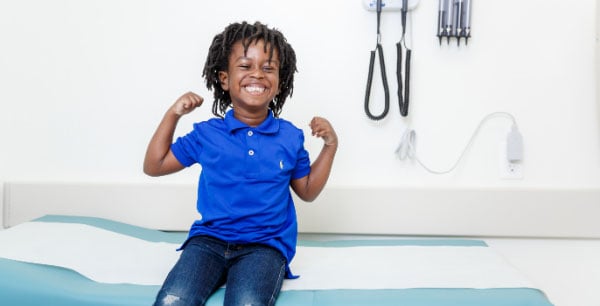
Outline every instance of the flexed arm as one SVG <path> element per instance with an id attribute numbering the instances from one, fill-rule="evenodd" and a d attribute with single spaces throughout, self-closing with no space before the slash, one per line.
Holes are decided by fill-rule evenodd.
<path id="1" fill-rule="evenodd" d="M 310 202 L 316 199 L 324 187 L 329 177 L 338 145 L 337 135 L 328 120 L 320 117 L 314 117 L 310 124 L 312 135 L 323 139 L 324 144 L 319 155 L 311 166 L 311 171 L 307 176 L 291 181 L 291 186 L 295 193 L 304 201 Z"/>
<path id="2" fill-rule="evenodd" d="M 146 153 L 143 168 L 145 173 L 151 176 L 160 176 L 176 172 L 184 168 L 184 167 L 171 152 L 170 147 L 173 141 L 173 136 L 179 119 L 184 115 L 189 113 L 201 105 L 203 101 L 202 97 L 192 92 L 188 92 L 182 96 L 168 109 L 149 143 Z"/>

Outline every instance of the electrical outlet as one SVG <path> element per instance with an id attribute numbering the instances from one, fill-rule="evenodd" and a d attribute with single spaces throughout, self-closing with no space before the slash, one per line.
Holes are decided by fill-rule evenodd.
<path id="1" fill-rule="evenodd" d="M 523 169 L 523 160 L 514 162 L 509 161 L 507 157 L 507 153 L 506 142 L 502 142 L 500 148 L 500 152 L 499 174 L 502 179 L 507 179 L 518 180 L 523 179 L 524 172 Z"/>
<path id="2" fill-rule="evenodd" d="M 382 0 L 382 11 L 401 11 L 402 7 L 403 0 Z M 362 2 L 365 9 L 369 11 L 376 11 L 377 7 L 377 0 L 363 0 Z M 408 10 L 415 9 L 418 4 L 420 0 L 408 0 L 408 4 L 407 6 Z"/>
<path id="3" fill-rule="evenodd" d="M 506 161 L 502 176 L 503 179 L 523 179 L 523 167 L 522 163 L 518 162 L 512 162 Z"/>

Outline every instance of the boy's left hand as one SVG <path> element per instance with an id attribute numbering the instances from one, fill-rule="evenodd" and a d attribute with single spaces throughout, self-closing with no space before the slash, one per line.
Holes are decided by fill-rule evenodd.
<path id="1" fill-rule="evenodd" d="M 337 136 L 333 128 L 327 119 L 320 117 L 314 117 L 311 121 L 309 125 L 312 131 L 312 135 L 323 139 L 326 146 L 333 146 L 333 145 L 337 146 L 338 141 Z"/>

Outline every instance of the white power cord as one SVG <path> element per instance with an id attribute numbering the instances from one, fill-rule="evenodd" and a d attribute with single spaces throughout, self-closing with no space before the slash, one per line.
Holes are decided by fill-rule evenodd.
<path id="1" fill-rule="evenodd" d="M 402 160 L 410 159 L 414 160 L 426 170 L 431 173 L 436 174 L 447 174 L 455 169 L 463 158 L 466 152 L 473 142 L 475 138 L 481 129 L 484 123 L 493 117 L 498 116 L 504 116 L 509 118 L 512 122 L 511 132 L 509 132 L 507 140 L 507 151 L 509 155 L 510 162 L 521 161 L 523 152 L 522 145 L 522 139 L 521 135 L 518 131 L 516 120 L 512 114 L 505 112 L 495 112 L 487 115 L 481 120 L 470 139 L 457 160 L 452 167 L 447 170 L 443 171 L 434 170 L 428 167 L 417 157 L 416 150 L 416 132 L 412 129 L 406 129 L 402 136 L 401 141 L 395 153 L 401 161 Z"/>

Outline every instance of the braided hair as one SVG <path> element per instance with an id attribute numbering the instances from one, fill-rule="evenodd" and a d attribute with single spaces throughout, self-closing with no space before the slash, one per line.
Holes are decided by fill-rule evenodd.
<path id="1" fill-rule="evenodd" d="M 293 89 L 294 73 L 297 72 L 295 52 L 281 32 L 276 29 L 271 29 L 267 25 L 257 22 L 250 24 L 245 21 L 241 23 L 233 23 L 226 27 L 223 32 L 215 36 L 209 49 L 208 56 L 203 71 L 203 77 L 205 77 L 208 90 L 214 89 L 214 99 L 212 110 L 214 115 L 222 118 L 226 111 L 231 105 L 231 98 L 228 92 L 222 89 L 218 75 L 220 71 L 227 71 L 229 62 L 229 57 L 233 46 L 236 42 L 241 41 L 244 48 L 244 53 L 246 53 L 250 45 L 260 40 L 264 40 L 264 52 L 269 52 L 269 61 L 271 60 L 275 49 L 278 51 L 280 63 L 279 76 L 279 92 L 269 104 L 269 109 L 271 109 L 275 117 L 278 117 L 281 111 L 287 97 L 292 95 Z"/>

